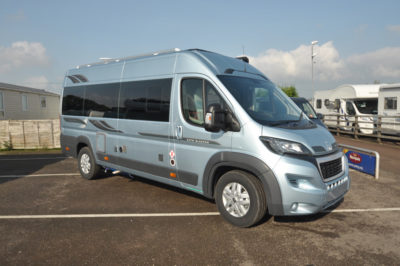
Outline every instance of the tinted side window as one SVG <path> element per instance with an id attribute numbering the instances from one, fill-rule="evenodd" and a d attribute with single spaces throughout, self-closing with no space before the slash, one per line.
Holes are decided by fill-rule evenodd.
<path id="1" fill-rule="evenodd" d="M 203 79 L 196 79 L 184 79 L 181 84 L 182 105 L 182 109 L 185 120 L 191 124 L 200 125 L 200 126 L 204 124 L 203 95 Z"/>
<path id="2" fill-rule="evenodd" d="M 86 87 L 85 99 L 84 106 L 84 116 L 97 117 L 118 118 L 118 103 L 119 83 L 113 83 L 111 84 L 107 84 L 91 85 Z"/>
<path id="3" fill-rule="evenodd" d="M 65 87 L 64 89 L 62 105 L 62 114 L 64 115 L 68 115 L 83 116 L 83 109 L 84 97 L 85 87 L 83 86 L 78 86 L 74 87 Z"/>
<path id="4" fill-rule="evenodd" d="M 206 108 L 212 104 L 219 104 L 221 108 L 226 111 L 227 107 L 224 101 L 217 92 L 215 88 L 207 81 L 202 79 L 194 78 L 183 79 L 181 85 L 181 103 L 183 115 L 186 121 L 192 124 L 199 126 L 204 126 L 204 108 Z"/>
<path id="5" fill-rule="evenodd" d="M 160 79 L 156 80 L 149 80 L 143 81 L 125 82 L 121 84 L 120 100 L 119 105 L 119 118 L 125 119 L 157 121 L 168 122 L 169 120 L 170 99 L 172 79 Z"/>

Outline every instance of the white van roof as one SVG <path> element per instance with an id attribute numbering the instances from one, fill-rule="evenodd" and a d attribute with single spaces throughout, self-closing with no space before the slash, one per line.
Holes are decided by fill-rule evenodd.
<path id="1" fill-rule="evenodd" d="M 232 74 L 239 75 L 255 75 L 265 79 L 267 78 L 258 70 L 241 58 L 239 59 L 199 49 L 182 50 L 175 48 L 176 49 L 167 50 L 141 55 L 114 59 L 108 58 L 103 58 L 101 62 L 81 65 L 67 71 L 63 86 L 76 86 L 85 84 L 108 83 L 134 80 L 147 79 L 150 77 L 169 77 L 176 73 L 201 73 L 209 76 L 216 75 Z"/>
<path id="2" fill-rule="evenodd" d="M 381 85 L 379 84 L 345 84 L 347 85 L 342 85 L 336 88 L 335 90 L 339 92 L 342 92 L 343 98 L 376 98 L 378 97 L 378 93 Z"/>
<path id="3" fill-rule="evenodd" d="M 373 98 L 377 98 L 380 88 L 383 84 L 344 84 L 334 89 L 328 90 L 324 90 L 316 91 L 314 95 L 316 98 L 320 97 L 324 97 L 332 99 L 352 99 Z"/>
<path id="4" fill-rule="evenodd" d="M 391 89 L 395 89 L 399 88 L 400 90 L 400 83 L 395 83 L 393 84 L 385 84 L 380 86 L 380 90 Z"/>

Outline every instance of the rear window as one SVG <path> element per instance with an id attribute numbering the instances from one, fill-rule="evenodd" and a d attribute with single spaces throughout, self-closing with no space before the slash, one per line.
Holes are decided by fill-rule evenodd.
<path id="1" fill-rule="evenodd" d="M 65 115 L 83 116 L 84 96 L 85 86 L 77 86 L 75 87 L 65 87 L 64 90 L 62 104 L 62 114 Z"/>

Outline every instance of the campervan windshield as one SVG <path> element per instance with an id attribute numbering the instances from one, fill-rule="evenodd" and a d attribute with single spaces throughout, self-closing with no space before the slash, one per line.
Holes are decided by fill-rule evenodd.
<path id="1" fill-rule="evenodd" d="M 370 99 L 366 100 L 354 100 L 354 104 L 355 104 L 359 112 L 363 114 L 377 114 L 378 112 L 378 100 L 376 99 Z"/>
<path id="2" fill-rule="evenodd" d="M 296 125 L 290 127 L 300 126 L 303 127 L 309 124 L 302 112 L 284 93 L 271 82 L 267 80 L 256 79 L 244 77 L 220 75 L 219 78 L 225 86 L 249 115 L 252 118 L 259 123 L 268 126 L 281 126 L 292 122 L 296 122 Z"/>

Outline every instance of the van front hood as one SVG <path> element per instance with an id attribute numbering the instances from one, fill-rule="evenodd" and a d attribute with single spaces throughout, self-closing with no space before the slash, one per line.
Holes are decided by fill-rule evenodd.
<path id="1" fill-rule="evenodd" d="M 325 128 L 319 125 L 315 128 L 305 129 L 285 129 L 276 127 L 262 126 L 262 136 L 266 137 L 270 137 L 280 139 L 287 140 L 300 143 L 307 147 L 314 155 L 321 155 L 329 153 L 338 148 L 337 147 L 336 141 L 330 132 Z"/>

